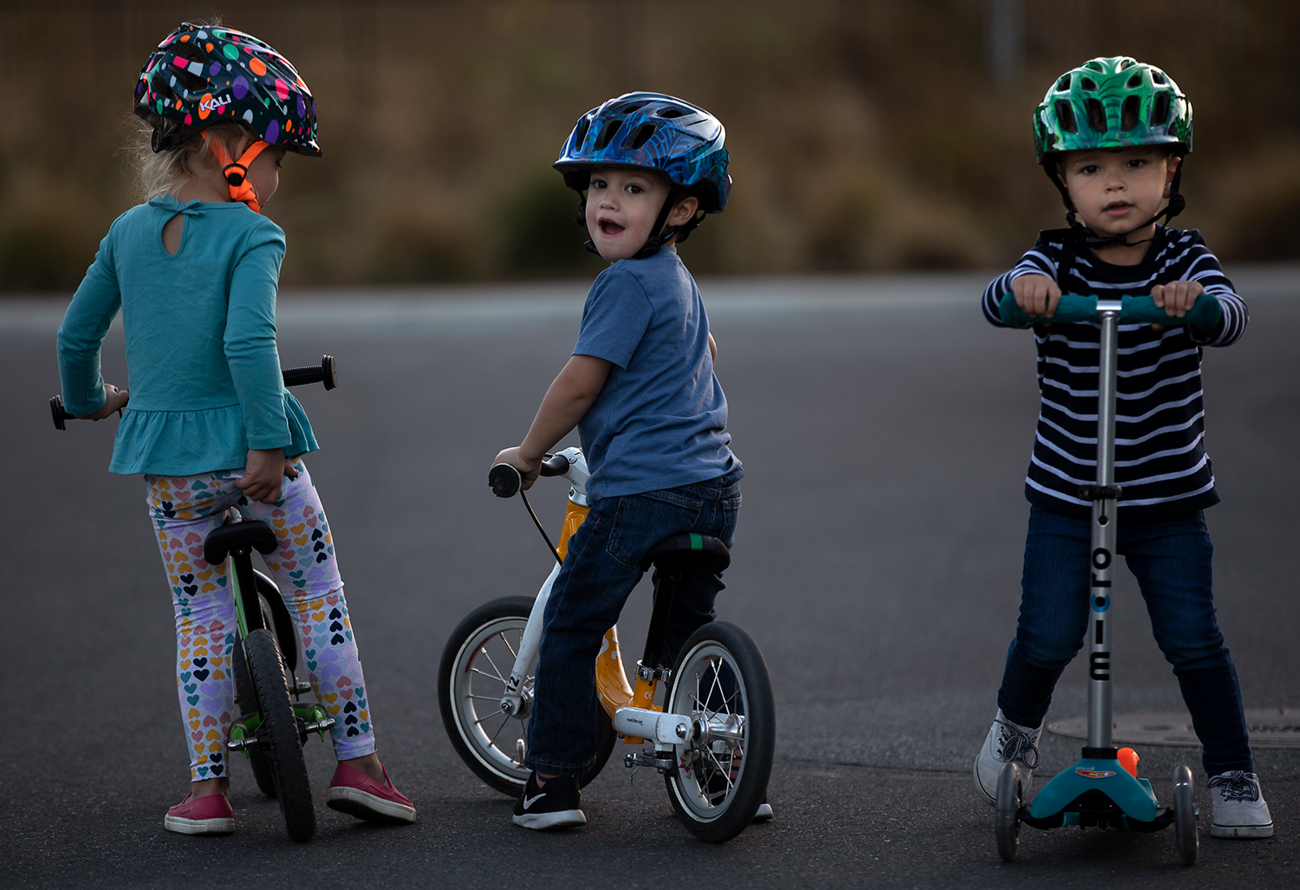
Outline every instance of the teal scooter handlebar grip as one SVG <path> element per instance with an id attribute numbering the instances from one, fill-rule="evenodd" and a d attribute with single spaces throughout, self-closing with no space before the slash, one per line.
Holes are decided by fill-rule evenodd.
<path id="1" fill-rule="evenodd" d="M 1092 322 L 1096 320 L 1097 296 L 1069 295 L 1062 295 L 1055 312 L 1051 318 L 1034 318 L 1025 313 L 1016 303 L 1014 293 L 1008 292 L 1002 298 L 999 305 L 999 314 L 1004 324 L 1013 327 L 1023 327 L 1033 323 L 1068 322 Z"/>
<path id="2" fill-rule="evenodd" d="M 1167 315 L 1165 309 L 1156 306 L 1150 296 L 1121 296 L 1121 321 L 1130 323 L 1145 323 L 1171 325 L 1191 325 L 1204 329 L 1214 328 L 1222 317 L 1222 308 L 1218 300 L 1208 293 L 1201 293 L 1190 311 L 1182 318 Z M 1007 292 L 999 303 L 999 314 L 1004 324 L 1013 327 L 1024 327 L 1031 323 L 1066 322 L 1096 322 L 1098 297 L 1094 296 L 1074 295 L 1063 295 L 1053 315 L 1049 318 L 1032 318 L 1016 305 L 1014 294 Z"/>
<path id="3" fill-rule="evenodd" d="M 1188 324 L 1201 329 L 1211 329 L 1218 325 L 1222 317 L 1222 308 L 1217 298 L 1208 293 L 1202 293 L 1197 298 L 1192 308 L 1181 318 L 1168 316 L 1164 308 L 1156 306 L 1150 296 L 1133 297 L 1127 296 L 1122 297 L 1121 321 L 1131 323 L 1145 323 L 1169 325 L 1184 325 Z"/>

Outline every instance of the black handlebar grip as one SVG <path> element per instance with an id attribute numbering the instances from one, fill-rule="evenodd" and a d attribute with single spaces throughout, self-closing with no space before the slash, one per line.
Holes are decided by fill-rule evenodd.
<path id="1" fill-rule="evenodd" d="M 55 428 L 61 431 L 66 431 L 66 419 L 74 419 L 74 416 L 68 413 L 64 408 L 61 395 L 56 395 L 49 400 Z"/>
<path id="2" fill-rule="evenodd" d="M 319 366 L 304 367 L 283 369 L 282 374 L 285 386 L 289 387 L 321 382 L 327 391 L 337 387 L 337 370 L 334 357 L 325 354 Z"/>
<path id="3" fill-rule="evenodd" d="M 522 477 L 519 471 L 510 464 L 496 464 L 489 470 L 488 483 L 495 495 L 501 498 L 508 498 L 514 496 L 519 490 L 522 484 Z"/>

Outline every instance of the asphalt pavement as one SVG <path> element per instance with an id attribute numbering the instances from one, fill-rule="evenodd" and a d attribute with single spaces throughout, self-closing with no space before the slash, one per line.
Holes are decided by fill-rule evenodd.
<path id="1" fill-rule="evenodd" d="M 544 545 L 518 502 L 493 499 L 484 482 L 490 458 L 522 437 L 544 391 L 572 348 L 586 283 L 285 294 L 280 305 L 280 349 L 286 367 L 338 357 L 340 388 L 299 391 L 323 448 L 308 460 L 331 520 L 384 763 L 420 813 L 410 828 L 366 827 L 323 807 L 333 757 L 323 742 L 307 747 L 321 829 L 309 845 L 286 840 L 276 804 L 261 797 L 242 764 L 233 773 L 236 835 L 193 839 L 164 832 L 162 815 L 186 793 L 186 756 L 175 697 L 172 614 L 138 479 L 107 473 L 114 420 L 53 430 L 46 401 L 59 389 L 53 337 L 66 299 L 0 299 L 0 456 L 6 502 L 0 510 L 0 598 L 5 616 L 0 671 L 6 726 L 0 752 L 0 887 L 225 887 L 267 877 L 270 886 L 769 887 L 1296 887 L 1300 872 L 1300 748 L 1259 748 L 1255 760 L 1278 830 L 1269 841 L 1212 841 L 1204 813 L 1199 864 L 1180 868 L 1172 834 L 1026 830 L 1016 863 L 997 858 L 990 808 L 975 798 L 968 766 L 992 719 L 1004 652 L 1014 629 L 1027 505 L 1021 493 L 1038 403 L 1031 336 L 988 327 L 977 306 L 986 275 L 703 280 L 736 449 L 746 466 L 741 524 L 719 616 L 746 627 L 765 651 L 778 707 L 778 744 L 770 796 L 777 818 L 720 847 L 696 842 L 672 816 L 660 777 L 623 768 L 617 755 L 584 794 L 587 828 L 545 836 L 510 825 L 510 802 L 482 786 L 454 755 L 438 716 L 434 678 L 446 635 L 472 607 L 498 596 L 534 593 L 549 568 Z M 1207 446 L 1224 501 L 1206 514 L 1216 546 L 1216 602 L 1249 707 L 1300 713 L 1299 547 L 1300 437 L 1300 266 L 1235 270 L 1253 317 L 1243 340 L 1205 355 Z M 1116 595 L 1115 712 L 1171 712 L 1181 708 L 1176 681 L 1156 648 L 1132 578 L 1122 572 Z M 1197 749 L 1143 745 L 1141 768 L 1164 803 L 1175 765 L 1191 764 L 1207 806 Z M 1060 683 L 1049 721 L 1085 714 L 1087 677 L 1077 660 Z M 619 622 L 624 653 L 639 653 L 649 608 L 644 584 Z M 1078 759 L 1078 740 L 1045 733 L 1039 775 L 1053 774 Z M 565 491 L 541 480 L 532 500 L 545 522 L 558 526 Z M 104 349 L 106 379 L 126 383 L 119 326 Z"/>

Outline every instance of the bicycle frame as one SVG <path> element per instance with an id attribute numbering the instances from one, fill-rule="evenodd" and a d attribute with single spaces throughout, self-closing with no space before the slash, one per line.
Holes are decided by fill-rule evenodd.
<path id="1" fill-rule="evenodd" d="M 226 571 L 234 598 L 240 638 L 238 645 L 242 647 L 252 631 L 266 627 L 258 597 L 260 585 L 269 589 L 267 599 L 274 611 L 277 600 L 283 608 L 283 602 L 273 581 L 252 567 L 252 546 L 246 544 L 231 548 L 226 558 Z M 310 732 L 317 732 L 323 740 L 335 721 L 318 701 L 305 703 L 295 700 L 292 705 L 295 716 L 299 721 L 303 739 Z M 259 714 L 254 710 L 233 720 L 230 728 L 227 746 L 230 751 L 243 751 L 248 757 L 247 746 L 256 743 L 256 734 L 261 722 Z M 289 663 L 288 675 L 292 680 L 291 691 L 295 697 L 311 690 L 310 684 L 298 682 L 293 675 L 293 664 Z M 226 526 L 243 521 L 237 508 L 232 507 L 227 511 Z M 282 640 L 276 628 L 268 628 L 275 634 L 283 654 L 287 643 L 291 643 L 296 654 L 296 640 Z M 284 617 L 292 621 L 285 608 Z"/>
<path id="2" fill-rule="evenodd" d="M 646 703 L 646 707 L 653 708 L 656 681 L 639 678 L 636 692 L 629 686 L 623 664 L 615 625 L 606 632 L 596 664 L 596 677 L 598 693 L 602 705 L 612 719 L 619 708 L 630 706 L 634 699 Z M 501 711 L 507 715 L 520 715 L 528 707 L 523 698 L 523 682 L 537 664 L 544 609 L 561 567 L 557 562 L 536 595 L 501 702 Z M 585 486 L 589 473 L 585 459 L 580 449 L 570 448 L 560 452 L 569 462 L 569 470 L 561 475 L 571 483 L 566 511 L 557 549 L 562 560 L 567 553 L 568 540 L 586 518 L 589 509 Z"/>

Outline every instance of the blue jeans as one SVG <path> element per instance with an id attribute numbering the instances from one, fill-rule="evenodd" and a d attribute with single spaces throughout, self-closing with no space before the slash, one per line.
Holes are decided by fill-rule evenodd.
<path id="1" fill-rule="evenodd" d="M 1237 674 L 1216 620 L 1212 592 L 1212 547 L 1202 511 L 1180 517 L 1143 523 L 1119 523 L 1117 549 L 1136 578 L 1147 607 L 1155 640 L 1172 667 L 1203 748 L 1203 765 L 1210 776 L 1230 770 L 1253 770 Z M 1089 613 L 1091 521 L 1066 517 L 1031 506 L 1025 554 L 1021 610 L 1016 634 L 1009 648 L 998 704 L 1006 718 L 1022 726 L 1039 727 L 1048 709 L 1055 683 L 1084 642 Z"/>
<path id="2" fill-rule="evenodd" d="M 658 541 L 675 534 L 691 532 L 714 536 L 731 548 L 741 501 L 739 481 L 744 472 L 739 468 L 715 480 L 665 490 L 603 498 L 594 503 L 585 521 L 569 540 L 567 554 L 546 606 L 534 689 L 535 695 L 529 726 L 526 765 L 545 774 L 578 775 L 594 763 L 597 722 L 600 712 L 594 670 L 604 633 L 615 624 L 626 600 L 641 577 L 641 559 Z M 724 586 L 720 575 L 687 575 L 677 588 L 660 658 L 670 665 L 690 634 L 715 618 L 714 600 Z"/>

